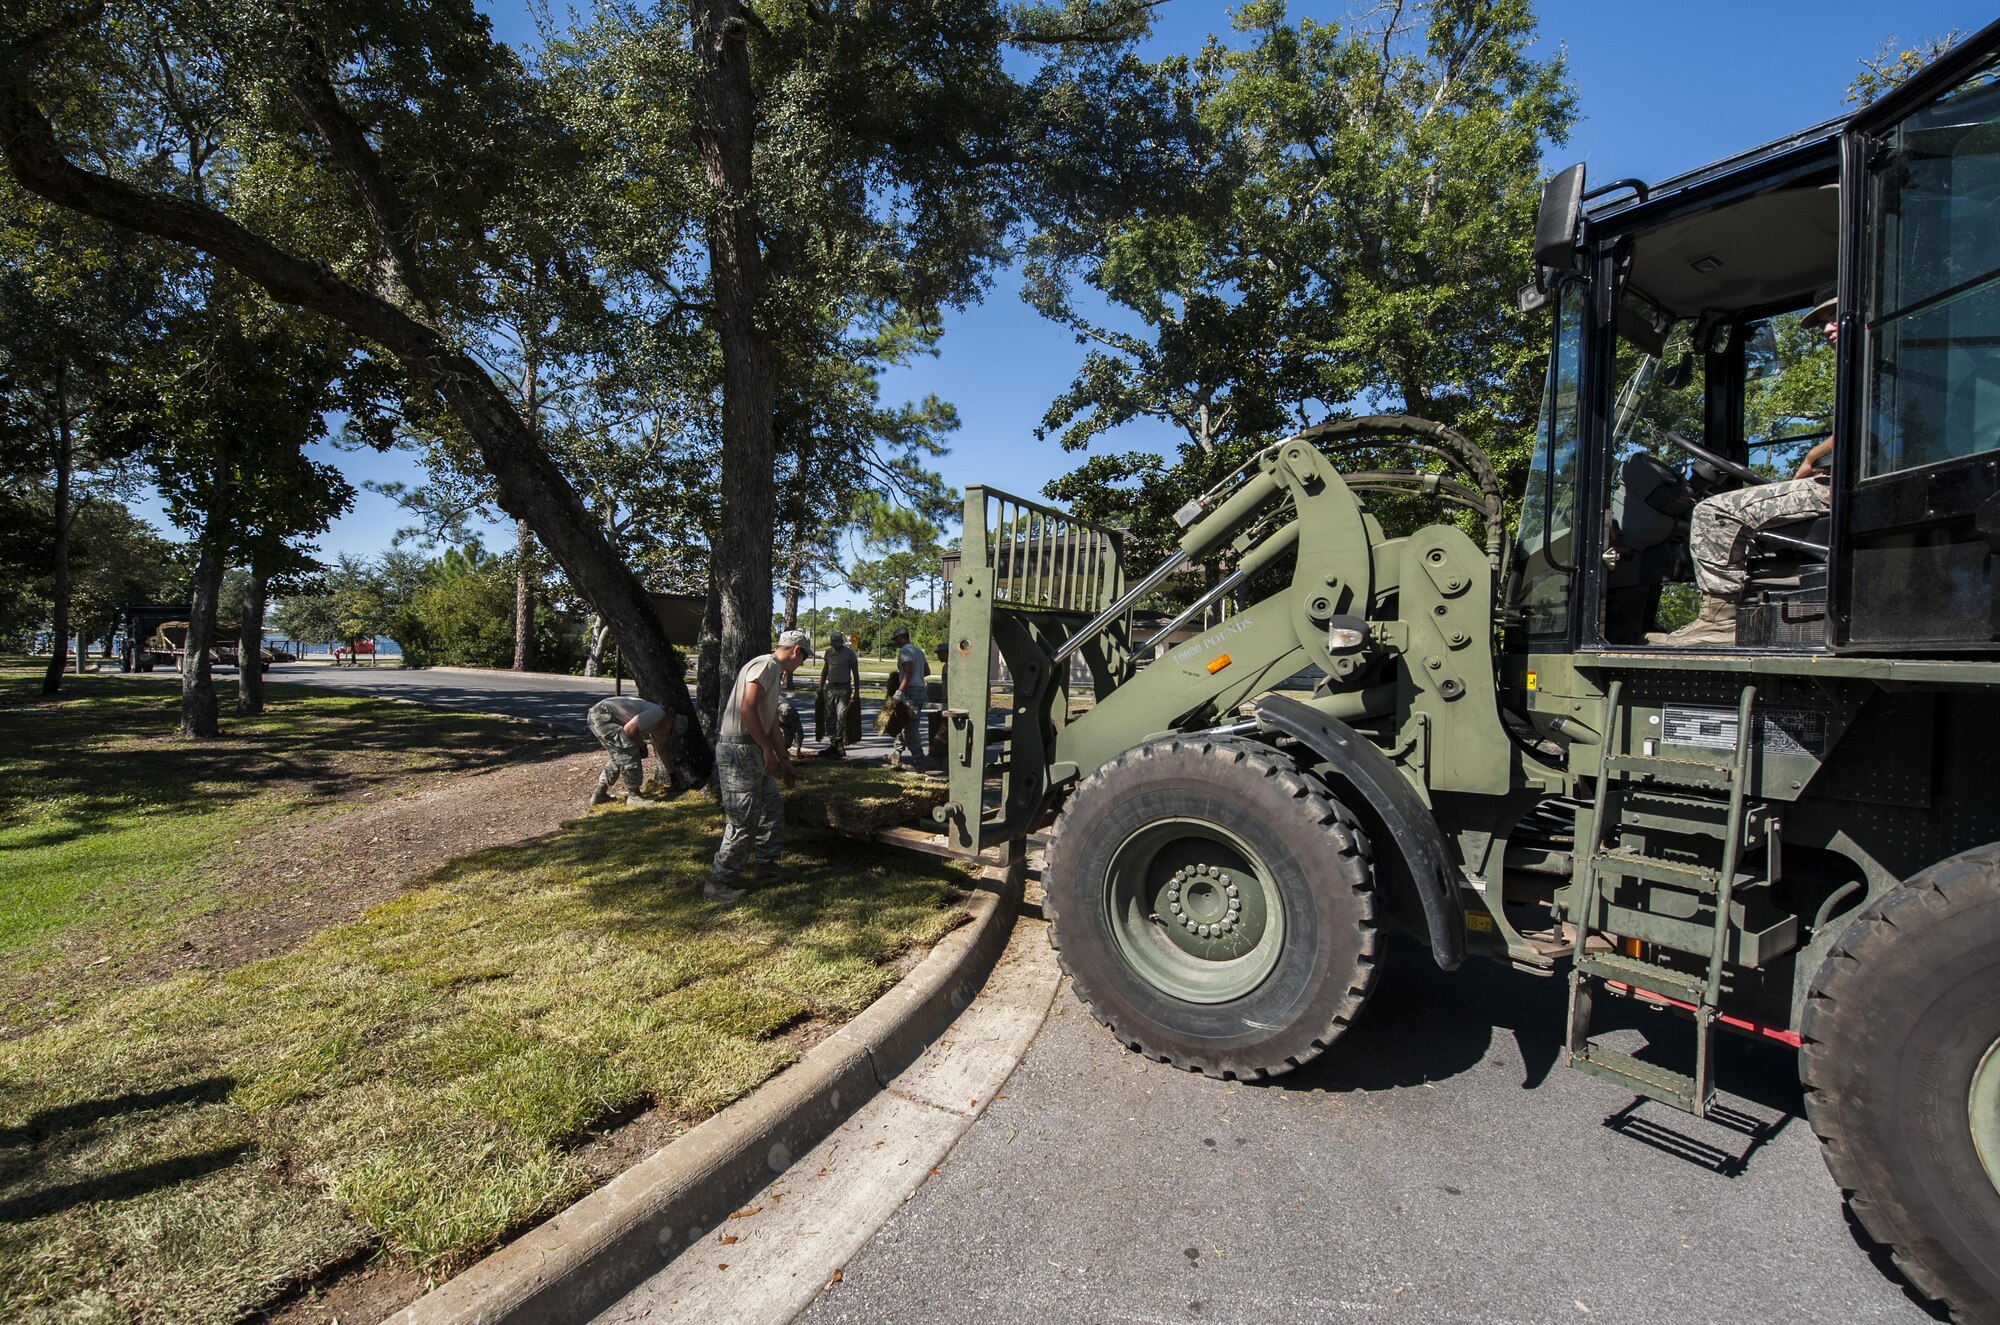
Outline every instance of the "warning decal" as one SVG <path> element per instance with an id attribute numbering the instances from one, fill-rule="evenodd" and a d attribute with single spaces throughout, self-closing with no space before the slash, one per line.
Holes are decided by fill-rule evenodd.
<path id="1" fill-rule="evenodd" d="M 1829 722 L 1825 711 L 1775 708 L 1755 713 L 1763 753 L 1768 756 L 1817 756 L 1825 752 Z M 1662 714 L 1662 739 L 1665 744 L 1728 750 L 1736 749 L 1738 718 L 1735 708 L 1669 704 Z"/>

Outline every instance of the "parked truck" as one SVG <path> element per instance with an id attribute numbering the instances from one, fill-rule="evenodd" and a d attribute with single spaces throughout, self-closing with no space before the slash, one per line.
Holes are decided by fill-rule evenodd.
<path id="1" fill-rule="evenodd" d="M 1413 933 L 1446 970 L 1473 956 L 1568 979 L 1566 1062 L 1627 1092 L 1702 1116 L 1715 1106 L 1714 1042 L 1724 1030 L 1795 1048 L 1810 1118 L 1852 1210 L 1920 1289 L 1966 1320 L 2000 1320 L 2000 67 L 1997 23 L 1873 106 L 1655 186 L 1628 179 L 1591 191 L 1578 165 L 1546 186 L 1523 305 L 1553 314 L 1546 398 L 1524 493 L 1510 494 L 1482 449 L 1444 426 L 1403 416 L 1337 420 L 1276 441 L 1179 513 L 1179 544 L 1156 566 L 1132 566 L 1121 532 L 991 488 L 969 488 L 951 606 L 946 834 L 964 852 L 1049 829 L 1043 880 L 1050 931 L 1079 998 L 1133 1051 L 1219 1077 L 1266 1078 L 1327 1052 L 1370 999 L 1392 923 Z M 1830 284 L 1838 297 L 1829 511 L 1755 533 L 1732 642 L 1677 648 L 1659 632 L 1691 610 L 1690 516 L 1702 498 L 1781 477 L 1816 434 L 1759 409 L 1780 333 Z M 1592 1011 L 1607 997 L 1634 998 L 1693 1021 L 1692 1061 L 1599 1037 Z M 1201 586 L 1165 629 L 1134 638 L 1134 610 L 1187 583 Z M 1166 651 L 1154 643 L 1192 622 L 1208 628 Z M 1429 501 L 1436 518 L 1384 524 Z"/>

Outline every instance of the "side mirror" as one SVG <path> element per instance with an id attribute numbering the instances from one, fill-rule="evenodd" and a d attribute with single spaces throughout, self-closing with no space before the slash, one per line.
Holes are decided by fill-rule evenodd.
<path id="1" fill-rule="evenodd" d="M 1573 264 L 1585 182 L 1585 165 L 1579 162 L 1556 174 L 1544 186 L 1536 224 L 1534 258 L 1538 269 L 1569 270 Z"/>

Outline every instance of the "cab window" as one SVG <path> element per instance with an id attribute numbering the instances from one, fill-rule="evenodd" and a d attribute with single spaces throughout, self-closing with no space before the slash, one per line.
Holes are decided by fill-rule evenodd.
<path id="1" fill-rule="evenodd" d="M 1991 65 L 1885 132 L 1868 168 L 1872 261 L 1863 307 L 1869 333 L 1864 391 L 1867 443 L 1863 458 L 1863 479 L 1963 458 L 2000 448 L 2000 251 L 2000 69 Z"/>

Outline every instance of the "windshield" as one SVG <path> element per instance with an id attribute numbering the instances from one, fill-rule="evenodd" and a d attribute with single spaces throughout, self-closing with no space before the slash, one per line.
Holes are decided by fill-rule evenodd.
<path id="1" fill-rule="evenodd" d="M 1532 635 L 1559 634 L 1566 632 L 1576 480 L 1581 335 L 1586 289 L 1580 282 L 1568 282 L 1561 289 L 1544 406 L 1538 424 L 1533 463 L 1524 495 L 1514 563 L 1521 577 L 1517 601 Z"/>
<path id="2" fill-rule="evenodd" d="M 1581 324 L 1585 292 L 1580 284 L 1570 283 L 1563 288 L 1543 410 L 1538 418 L 1536 443 L 1530 477 L 1524 496 L 1518 546 L 1523 557 L 1563 543 L 1572 525 L 1577 436 Z"/>

